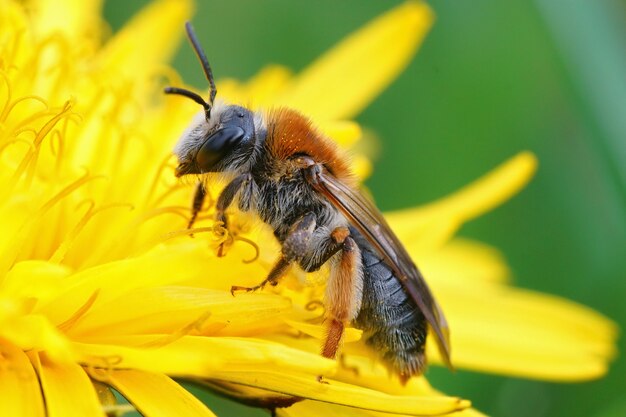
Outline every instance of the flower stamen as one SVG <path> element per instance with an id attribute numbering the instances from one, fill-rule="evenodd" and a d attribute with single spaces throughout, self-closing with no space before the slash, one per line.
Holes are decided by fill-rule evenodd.
<path id="1" fill-rule="evenodd" d="M 34 152 L 36 148 L 32 141 L 28 140 L 29 139 L 20 138 L 16 136 L 12 139 L 7 141 L 4 143 L 0 145 L 0 155 L 11 145 L 18 143 L 22 143 L 26 145 L 30 148 L 31 152 Z M 29 131 L 34 132 L 35 132 L 34 129 Z"/>
<path id="2" fill-rule="evenodd" d="M 161 179 L 166 168 L 170 168 L 173 172 L 174 168 L 171 161 L 173 157 L 171 154 L 168 154 L 162 161 L 157 168 L 157 170 L 154 176 L 145 198 L 146 206 L 149 206 L 152 198 L 155 193 L 160 180 Z"/>
<path id="3" fill-rule="evenodd" d="M 255 251 L 255 255 L 251 258 L 246 260 L 246 259 L 242 260 L 243 263 L 247 264 L 251 263 L 255 261 L 259 258 L 260 254 L 260 249 L 258 245 L 253 241 L 247 238 L 237 235 L 232 238 L 236 241 L 241 241 L 247 243 L 251 246 L 252 246 Z"/>
<path id="4" fill-rule="evenodd" d="M 98 289 L 92 294 L 82 306 L 65 321 L 57 326 L 59 330 L 65 333 L 69 331 L 89 310 L 95 302 L 99 294 L 100 290 Z"/>
<path id="5" fill-rule="evenodd" d="M 0 281 L 5 276 L 6 272 L 10 269 L 27 239 L 32 226 L 40 219 L 53 207 L 77 189 L 89 182 L 99 179 L 107 178 L 103 175 L 95 176 L 90 175 L 86 169 L 85 174 L 81 177 L 61 190 L 49 200 L 32 216 L 27 219 L 17 231 L 12 241 L 14 242 L 0 257 Z"/>
<path id="6" fill-rule="evenodd" d="M 111 405 L 102 405 L 102 409 L 105 415 L 110 416 L 120 417 L 125 414 L 130 413 L 137 412 L 137 409 L 131 404 L 113 404 Z"/>
<path id="7" fill-rule="evenodd" d="M 308 302 L 305 306 L 306 311 L 315 312 L 317 309 L 322 311 L 316 316 L 308 320 L 309 322 L 313 323 L 317 323 L 321 322 L 324 318 L 326 314 L 326 308 L 323 302 L 320 300 L 315 299 Z"/>
<path id="8" fill-rule="evenodd" d="M 66 116 L 73 106 L 73 101 L 68 100 L 63 107 L 62 110 L 46 123 L 38 132 L 33 143 L 35 147 L 35 150 L 26 154 L 16 170 L 10 183 L 14 187 L 18 182 L 30 164 L 32 159 L 36 162 L 31 166 L 34 168 L 36 164 L 37 155 L 40 146 L 43 140 L 60 120 Z M 31 169 L 29 172 L 26 182 L 28 187 L 32 180 L 34 173 L 34 169 Z M 12 193 L 12 189 L 8 191 Z"/>
<path id="9" fill-rule="evenodd" d="M 165 335 L 152 341 L 141 344 L 140 347 L 149 348 L 159 348 L 165 346 L 174 342 L 185 336 L 190 335 L 194 331 L 201 332 L 204 324 L 210 317 L 212 313 L 209 311 L 204 311 L 197 319 L 186 325 L 182 328 L 170 334 Z"/>
<path id="10" fill-rule="evenodd" d="M 214 228 L 210 227 L 196 227 L 198 228 L 193 228 L 174 231 L 168 233 L 161 236 L 158 243 L 161 243 L 174 238 L 181 236 L 186 236 L 198 233 L 214 232 Z"/>
<path id="11" fill-rule="evenodd" d="M 113 370 L 115 365 L 122 363 L 123 359 L 120 355 L 112 355 L 108 356 L 95 356 L 91 357 L 88 364 L 84 368 L 87 374 L 93 379 L 100 382 L 106 383 L 110 380 L 110 376 Z M 92 362 L 99 362 L 103 365 L 97 365 Z"/>
<path id="12" fill-rule="evenodd" d="M 124 207 L 133 210 L 134 208 L 132 204 L 126 203 L 113 203 L 106 205 L 94 210 L 95 203 L 90 199 L 82 201 L 78 206 L 79 207 L 85 203 L 89 204 L 89 207 L 86 212 L 66 238 L 59 246 L 49 260 L 50 262 L 59 264 L 64 260 L 65 256 L 80 233 L 92 218 L 98 214 L 111 209 Z"/>
<path id="13" fill-rule="evenodd" d="M 4 122 L 17 105 L 28 100 L 33 100 L 38 102 L 44 105 L 43 111 L 49 110 L 49 106 L 46 100 L 39 96 L 35 95 L 27 95 L 22 97 L 21 97 L 12 102 L 7 101 L 2 113 L 0 113 L 0 121 Z M 5 82 L 9 83 L 8 82 L 5 77 Z"/>

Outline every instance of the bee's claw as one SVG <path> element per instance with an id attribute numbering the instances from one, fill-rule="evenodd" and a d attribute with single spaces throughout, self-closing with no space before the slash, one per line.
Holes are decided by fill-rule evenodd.
<path id="1" fill-rule="evenodd" d="M 232 296 L 235 296 L 235 293 L 240 292 L 253 292 L 263 288 L 265 284 L 263 284 L 252 287 L 235 286 L 231 286 L 231 287 L 230 291 Z"/>
<path id="2" fill-rule="evenodd" d="M 324 384 L 328 385 L 329 383 L 329 382 L 323 379 L 325 378 L 321 375 L 318 375 L 317 378 L 318 383 Z"/>

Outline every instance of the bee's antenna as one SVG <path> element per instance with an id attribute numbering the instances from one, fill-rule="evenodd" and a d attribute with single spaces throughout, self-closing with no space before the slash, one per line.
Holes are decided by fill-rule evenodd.
<path id="1" fill-rule="evenodd" d="M 204 108 L 206 119 L 209 120 L 211 111 L 214 101 L 217 92 L 211 68 L 208 62 L 206 55 L 201 47 L 194 30 L 190 22 L 186 22 L 185 26 L 188 37 L 199 60 L 210 86 L 210 93 L 209 102 L 207 102 L 199 95 L 189 90 L 175 87 L 167 87 L 163 90 L 165 94 L 176 94 L 184 96 L 199 104 Z"/>
<path id="2" fill-rule="evenodd" d="M 197 103 L 203 106 L 208 121 L 210 115 L 211 105 L 204 100 L 201 96 L 189 90 L 181 88 L 173 87 L 167 87 L 163 90 L 165 94 L 175 94 L 184 96 L 191 99 Z"/>
<path id="3" fill-rule="evenodd" d="M 202 48 L 198 40 L 193 27 L 190 22 L 186 22 L 185 26 L 187 33 L 189 39 L 192 45 L 201 64 L 206 77 L 208 81 L 210 86 L 210 90 L 209 105 L 212 106 L 217 92 L 211 68 L 205 53 Z"/>

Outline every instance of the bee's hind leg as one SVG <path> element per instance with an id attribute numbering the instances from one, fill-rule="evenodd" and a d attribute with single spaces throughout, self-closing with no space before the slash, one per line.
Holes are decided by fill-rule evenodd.
<path id="1" fill-rule="evenodd" d="M 291 228 L 282 246 L 282 252 L 281 256 L 269 273 L 266 279 L 259 284 L 253 287 L 231 286 L 231 292 L 233 295 L 237 292 L 243 291 L 247 292 L 254 291 L 264 288 L 268 284 L 275 286 L 278 282 L 288 271 L 291 265 L 295 261 L 300 261 L 305 255 L 307 251 L 311 237 L 316 226 L 316 219 L 314 213 L 307 213 L 296 222 Z"/>
<path id="2" fill-rule="evenodd" d="M 356 317 L 361 306 L 363 283 L 361 256 L 359 248 L 353 239 L 346 235 L 342 243 L 340 257 L 332 259 L 331 270 L 325 294 L 326 318 L 327 334 L 322 349 L 322 356 L 330 358 L 335 358 L 340 345 L 346 324 Z"/>

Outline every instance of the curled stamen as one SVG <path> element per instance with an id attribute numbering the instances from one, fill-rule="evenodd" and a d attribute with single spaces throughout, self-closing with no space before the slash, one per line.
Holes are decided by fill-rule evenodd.
<path id="1" fill-rule="evenodd" d="M 13 132 L 13 137 L 17 137 L 23 134 L 24 133 L 31 133 L 33 134 L 33 138 L 32 145 L 33 143 L 32 150 L 33 148 L 35 153 L 36 151 L 36 146 L 34 142 L 34 140 L 39 132 L 34 128 L 30 127 L 20 127 L 22 128 L 15 129 Z"/>
<path id="2" fill-rule="evenodd" d="M 16 184 L 26 169 L 30 164 L 31 160 L 35 159 L 42 141 L 50 132 L 59 121 L 66 116 L 66 115 L 71 109 L 73 105 L 73 101 L 67 101 L 62 110 L 46 123 L 38 132 L 33 143 L 35 147 L 35 151 L 27 153 L 21 161 L 12 178 L 11 184 Z M 33 172 L 29 175 L 32 176 Z"/>
<path id="3" fill-rule="evenodd" d="M 316 310 L 321 309 L 321 310 L 320 314 L 308 320 L 309 322 L 314 323 L 323 320 L 326 314 L 326 307 L 322 301 L 320 300 L 311 300 L 305 305 L 305 309 L 308 311 L 315 312 Z"/>
<path id="4" fill-rule="evenodd" d="M 172 185 L 168 184 L 164 184 L 169 188 L 154 201 L 153 206 L 158 206 L 162 204 L 166 199 L 177 191 L 186 190 L 186 186 L 184 184 L 180 183 L 176 183 Z M 167 181 L 164 178 L 163 181 Z"/>
<path id="5" fill-rule="evenodd" d="M 211 227 L 198 227 L 196 228 L 186 229 L 174 231 L 166 234 L 162 235 L 159 241 L 161 243 L 174 238 L 181 236 L 192 235 L 192 234 L 201 233 L 213 232 L 215 230 Z"/>
<path id="6" fill-rule="evenodd" d="M 190 334 L 194 331 L 200 332 L 205 322 L 209 319 L 211 315 L 211 311 L 207 311 L 202 313 L 198 318 L 182 328 L 170 334 L 165 335 L 152 341 L 144 343 L 139 347 L 150 348 L 157 348 L 165 346 L 172 343 L 181 338 Z"/>
<path id="7" fill-rule="evenodd" d="M 89 310 L 95 302 L 99 294 L 100 290 L 98 289 L 94 291 L 94 292 L 82 306 L 65 321 L 56 327 L 63 332 L 66 332 L 72 328 Z"/>
<path id="8" fill-rule="evenodd" d="M 129 247 L 125 244 L 128 240 L 128 233 L 133 234 L 133 230 L 135 230 L 148 221 L 159 216 L 166 214 L 171 214 L 181 217 L 187 225 L 187 214 L 188 208 L 180 206 L 169 206 L 167 207 L 162 207 L 152 210 L 137 217 L 130 222 L 126 228 L 127 233 L 118 237 L 110 246 L 112 248 L 117 248 L 116 250 L 121 253 L 124 250 Z M 98 253 L 92 253 L 83 266 L 87 265 L 91 265 L 98 259 Z M 139 249 L 134 251 L 135 254 L 143 253 L 148 250 L 152 246 L 144 245 Z M 160 237 L 155 240 L 148 240 L 149 245 L 161 243 L 166 240 Z M 114 256 L 113 252 L 107 251 L 108 256 Z"/>
<path id="9" fill-rule="evenodd" d="M 31 226 L 35 224 L 40 219 L 53 207 L 73 192 L 85 184 L 92 181 L 105 178 L 104 176 L 91 176 L 87 170 L 83 176 L 61 190 L 44 204 L 33 215 L 26 219 L 18 230 L 13 238 L 12 243 L 5 252 L 0 255 L 0 281 L 13 264 L 28 237 L 31 230 Z"/>
<path id="10" fill-rule="evenodd" d="M 110 416 L 122 417 L 125 414 L 139 411 L 131 404 L 109 404 L 107 405 L 102 405 L 101 408 L 105 415 Z"/>
<path id="11" fill-rule="evenodd" d="M 138 249 L 134 251 L 134 255 L 146 252 L 147 251 L 157 245 L 178 237 L 182 236 L 186 236 L 198 233 L 203 233 L 212 232 L 214 228 L 208 227 L 197 227 L 199 228 L 184 229 L 171 232 L 161 235 L 142 246 Z"/>
<path id="12" fill-rule="evenodd" d="M 106 205 L 94 210 L 95 203 L 90 198 L 78 204 L 77 208 L 86 203 L 90 205 L 84 216 L 80 220 L 66 238 L 59 246 L 49 260 L 52 263 L 61 263 L 72 246 L 72 245 L 82 230 L 83 230 L 90 220 L 98 214 L 110 209 L 125 207 L 133 210 L 134 208 L 132 204 L 126 203 L 114 203 Z"/>
<path id="13" fill-rule="evenodd" d="M 106 179 L 106 176 L 102 175 L 90 175 L 88 170 L 86 168 L 83 176 L 67 186 L 58 193 L 42 206 L 40 210 L 42 215 L 61 200 L 83 185 L 89 182 L 99 179 Z"/>
<path id="14" fill-rule="evenodd" d="M 88 205 L 89 207 L 87 211 L 88 212 L 90 212 L 95 206 L 95 202 L 93 199 L 89 198 L 90 199 L 86 199 L 80 202 L 76 205 L 76 209 L 77 211 L 81 209 L 83 206 Z"/>
<path id="15" fill-rule="evenodd" d="M 227 239 L 229 235 L 229 231 L 228 230 L 225 226 L 224 222 L 220 221 L 216 221 L 218 222 L 215 222 L 213 228 L 214 236 L 215 240 L 219 241 L 220 240 L 225 240 Z"/>
<path id="16" fill-rule="evenodd" d="M 35 146 L 32 141 L 27 140 L 27 139 L 16 137 L 0 145 L 0 154 L 1 154 L 11 145 L 17 143 L 21 143 L 25 144 L 30 148 L 31 152 L 35 152 Z"/>
<path id="17" fill-rule="evenodd" d="M 119 355 L 111 355 L 109 356 L 96 356 L 89 358 L 96 362 L 101 362 L 101 364 L 95 364 L 90 361 L 85 367 L 85 370 L 90 377 L 95 380 L 105 383 L 110 380 L 110 375 L 116 365 L 119 365 L 124 359 Z"/>
<path id="18" fill-rule="evenodd" d="M 42 110 L 37 112 L 33 112 L 23 119 L 15 122 L 14 129 L 16 130 L 23 127 L 29 126 L 39 119 L 48 118 L 57 114 L 57 112 L 53 109 L 49 109 L 47 110 Z"/>
<path id="19" fill-rule="evenodd" d="M 8 104 L 0 115 L 0 120 L 5 121 L 8 117 L 10 113 L 14 110 L 17 105 L 28 100 L 33 100 L 38 102 L 44 105 L 44 111 L 49 110 L 49 106 L 46 100 L 36 95 L 27 95 L 17 99 L 11 103 Z"/>
<path id="20" fill-rule="evenodd" d="M 83 121 L 80 115 L 76 113 L 70 113 L 63 121 L 62 128 L 54 130 L 51 136 L 50 147 L 52 155 L 57 157 L 56 161 L 57 165 L 56 173 L 60 171 L 60 166 L 63 159 L 63 151 L 64 141 L 63 139 L 67 137 L 67 131 L 70 121 L 78 125 Z"/>
<path id="21" fill-rule="evenodd" d="M 180 206 L 168 206 L 154 209 L 144 214 L 136 219 L 129 227 L 137 227 L 151 219 L 164 214 L 173 214 L 182 217 L 186 222 L 188 218 L 187 214 L 188 208 Z"/>
<path id="22" fill-rule="evenodd" d="M 252 258 L 247 260 L 243 260 L 243 263 L 247 264 L 251 263 L 255 261 L 259 258 L 260 254 L 260 249 L 258 245 L 253 241 L 249 239 L 245 238 L 241 236 L 235 236 L 234 239 L 236 241 L 241 241 L 247 243 L 254 248 L 255 252 L 255 254 Z"/>
<path id="23" fill-rule="evenodd" d="M 4 122 L 6 119 L 7 114 L 8 116 L 8 109 L 10 105 L 11 101 L 12 95 L 11 85 L 8 77 L 5 73 L 4 71 L 0 71 L 0 75 L 6 86 L 7 90 L 7 98 L 4 105 L 2 110 L 0 113 L 0 121 Z"/>
<path id="24" fill-rule="evenodd" d="M 324 303 L 320 300 L 311 300 L 305 305 L 305 309 L 308 311 L 314 311 L 320 308 L 325 309 L 325 307 Z"/>
<path id="25" fill-rule="evenodd" d="M 169 166 L 174 155 L 168 154 L 162 161 L 157 168 L 157 170 L 154 176 L 151 184 L 147 194 L 145 198 L 146 206 L 148 206 L 154 194 L 165 169 Z"/>

